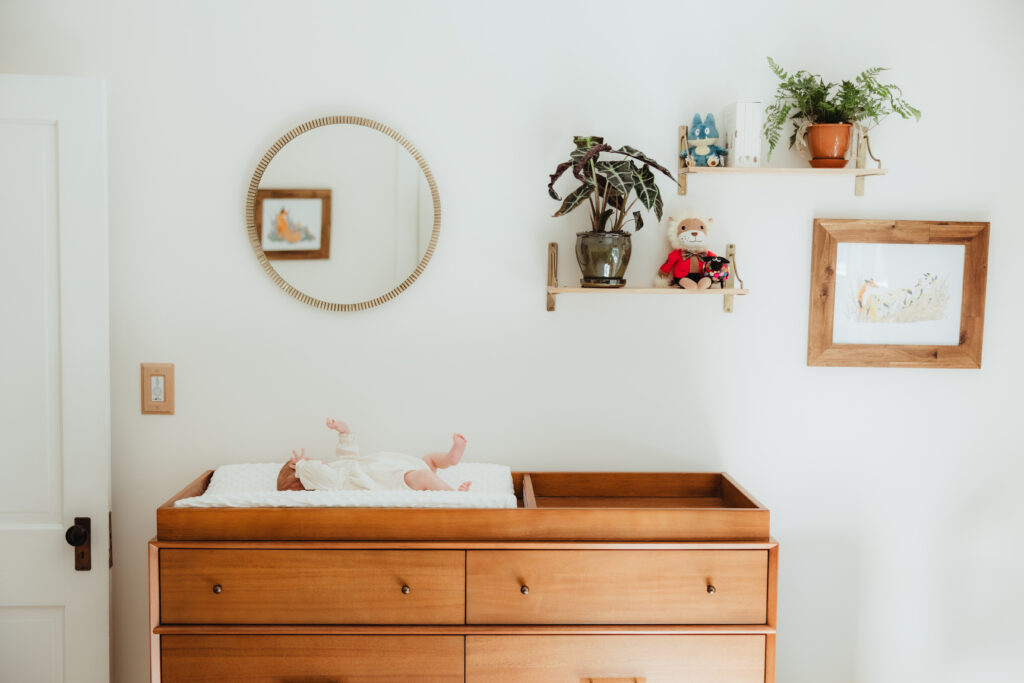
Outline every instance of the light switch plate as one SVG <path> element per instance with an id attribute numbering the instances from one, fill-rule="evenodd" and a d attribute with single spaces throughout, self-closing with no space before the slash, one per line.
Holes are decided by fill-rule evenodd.
<path id="1" fill-rule="evenodd" d="M 174 363 L 141 363 L 141 413 L 146 414 L 174 414 Z"/>

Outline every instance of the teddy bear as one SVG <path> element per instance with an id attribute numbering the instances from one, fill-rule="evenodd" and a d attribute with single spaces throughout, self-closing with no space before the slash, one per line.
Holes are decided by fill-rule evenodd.
<path id="1" fill-rule="evenodd" d="M 718 145 L 719 135 L 713 114 L 708 113 L 702 122 L 700 114 L 695 114 L 687 134 L 687 150 L 682 155 L 688 163 L 697 166 L 716 167 L 725 165 L 725 156 L 729 153 L 726 149 Z"/>
<path id="2" fill-rule="evenodd" d="M 676 286 L 686 289 L 708 289 L 714 285 L 723 286 L 729 275 L 729 261 L 707 250 L 707 226 L 714 220 L 709 217 L 706 221 L 692 215 L 685 215 L 680 218 L 668 216 L 666 220 L 666 233 L 673 250 L 657 273 L 656 286 L 663 287 Z"/>

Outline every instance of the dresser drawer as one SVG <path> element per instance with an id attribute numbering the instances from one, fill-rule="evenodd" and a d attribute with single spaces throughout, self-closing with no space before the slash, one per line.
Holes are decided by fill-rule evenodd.
<path id="1" fill-rule="evenodd" d="M 597 550 L 513 551 L 467 551 L 466 622 L 472 624 L 762 624 L 766 623 L 767 589 L 767 550 Z"/>
<path id="2" fill-rule="evenodd" d="M 466 636 L 466 683 L 577 683 L 588 680 L 625 680 L 644 679 L 649 683 L 765 683 L 765 637 L 761 635 L 667 635 L 645 636 Z"/>
<path id="3" fill-rule="evenodd" d="M 464 555 L 463 551 L 349 550 L 243 550 L 161 549 L 160 554 L 160 622 L 171 624 L 461 624 L 464 620 Z"/>
<path id="4" fill-rule="evenodd" d="M 296 636 L 166 635 L 161 637 L 162 683 L 291 683 L 296 682 L 395 683 L 463 683 L 464 644 L 462 636 L 345 636 L 311 635 Z"/>

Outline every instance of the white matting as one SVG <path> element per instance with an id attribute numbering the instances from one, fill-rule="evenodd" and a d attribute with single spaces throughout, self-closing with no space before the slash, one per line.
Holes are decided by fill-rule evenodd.
<path id="1" fill-rule="evenodd" d="M 415 508 L 513 508 L 517 506 L 510 470 L 508 466 L 465 462 L 437 472 L 453 488 L 465 481 L 473 481 L 469 492 L 449 491 L 277 491 L 277 477 L 283 463 L 272 463 L 224 465 L 216 469 L 204 495 L 178 500 L 174 507 L 392 507 Z"/>

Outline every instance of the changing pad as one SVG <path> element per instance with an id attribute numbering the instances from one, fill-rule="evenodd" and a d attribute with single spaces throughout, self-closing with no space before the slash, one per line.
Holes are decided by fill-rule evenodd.
<path id="1" fill-rule="evenodd" d="M 390 507 L 415 508 L 517 508 L 510 468 L 502 465 L 463 462 L 455 466 L 438 471 L 439 477 L 454 487 L 467 480 L 472 481 L 472 488 L 469 492 L 449 491 L 277 491 L 277 479 L 282 463 L 269 463 L 224 465 L 216 469 L 206 490 L 202 495 L 175 501 L 175 507 Z"/>

